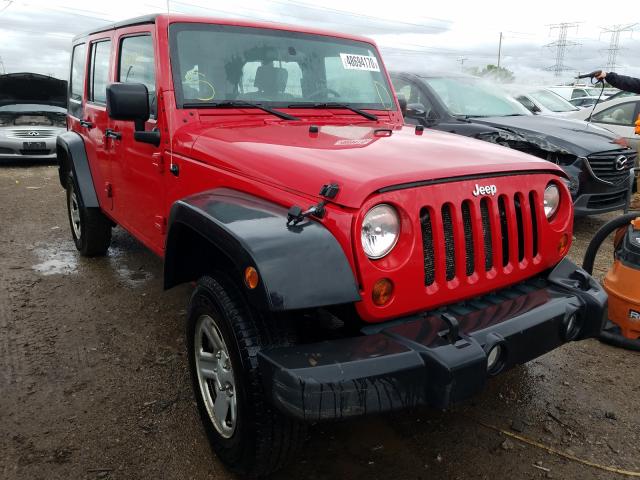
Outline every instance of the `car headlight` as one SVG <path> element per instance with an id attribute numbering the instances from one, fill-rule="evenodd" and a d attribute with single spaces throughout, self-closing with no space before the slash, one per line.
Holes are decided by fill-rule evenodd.
<path id="1" fill-rule="evenodd" d="M 400 220 L 397 211 L 392 206 L 385 204 L 381 204 L 370 209 L 363 219 L 361 230 L 361 241 L 363 249 L 367 256 L 371 259 L 378 259 L 383 257 L 389 253 L 394 247 L 398 239 L 400 228 Z"/>
<path id="2" fill-rule="evenodd" d="M 544 192 L 544 209 L 547 219 L 550 219 L 554 215 L 558 208 L 560 201 L 560 191 L 555 183 L 550 183 L 546 188 Z"/>

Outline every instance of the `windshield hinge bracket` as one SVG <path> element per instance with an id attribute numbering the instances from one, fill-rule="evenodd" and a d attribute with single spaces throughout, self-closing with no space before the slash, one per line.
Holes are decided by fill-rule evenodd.
<path id="1" fill-rule="evenodd" d="M 315 205 L 308 208 L 307 210 L 303 211 L 302 208 L 296 205 L 293 206 L 289 209 L 287 217 L 287 226 L 294 226 L 298 224 L 308 217 L 313 216 L 317 218 L 323 218 L 325 214 L 325 209 L 326 201 L 321 201 Z"/>

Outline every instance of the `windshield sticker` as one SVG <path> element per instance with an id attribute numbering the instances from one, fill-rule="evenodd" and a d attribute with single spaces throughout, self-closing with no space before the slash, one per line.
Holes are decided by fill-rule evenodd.
<path id="1" fill-rule="evenodd" d="M 344 69 L 369 71 L 380 72 L 380 68 L 378 62 L 376 58 L 371 56 L 359 55 L 343 53 L 340 53 Z"/>
<path id="2" fill-rule="evenodd" d="M 198 65 L 195 65 L 192 69 L 187 71 L 184 76 L 183 85 L 197 90 L 199 89 L 199 72 Z"/>

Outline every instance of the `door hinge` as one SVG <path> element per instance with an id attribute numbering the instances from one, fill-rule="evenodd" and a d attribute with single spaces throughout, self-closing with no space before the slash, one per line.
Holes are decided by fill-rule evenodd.
<path id="1" fill-rule="evenodd" d="M 157 215 L 153 218 L 155 218 L 155 222 L 154 224 L 156 229 L 158 229 L 161 234 L 165 234 L 166 232 L 166 228 L 167 224 L 165 216 Z"/>
<path id="2" fill-rule="evenodd" d="M 157 152 L 152 154 L 152 163 L 159 173 L 163 173 L 164 167 L 164 160 L 162 152 Z"/>
<path id="3" fill-rule="evenodd" d="M 113 193 L 112 184 L 109 182 L 105 182 L 105 191 L 107 198 L 111 198 L 113 197 Z"/>

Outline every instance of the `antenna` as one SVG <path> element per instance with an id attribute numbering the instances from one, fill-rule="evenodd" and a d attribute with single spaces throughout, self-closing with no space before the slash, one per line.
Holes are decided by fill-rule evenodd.
<path id="1" fill-rule="evenodd" d="M 546 68 L 546 70 L 554 71 L 554 77 L 560 77 L 563 71 L 571 70 L 572 69 L 564 64 L 565 50 L 569 47 L 580 45 L 581 44 L 567 40 L 569 29 L 576 28 L 576 32 L 580 22 L 566 22 L 557 24 L 549 25 L 551 31 L 558 29 L 558 36 L 557 40 L 544 46 L 547 47 L 556 49 L 556 60 L 554 65 Z"/>
<path id="2" fill-rule="evenodd" d="M 608 57 L 606 69 L 607 71 L 611 71 L 615 70 L 616 62 L 618 51 L 622 49 L 620 45 L 620 34 L 624 32 L 633 32 L 638 23 L 628 24 L 624 25 L 618 24 L 602 28 L 602 33 L 610 33 L 610 42 L 608 50 Z"/>

